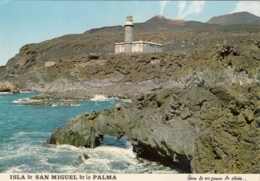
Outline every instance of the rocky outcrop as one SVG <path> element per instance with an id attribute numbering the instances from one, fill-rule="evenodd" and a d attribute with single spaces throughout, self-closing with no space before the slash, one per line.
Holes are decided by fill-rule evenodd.
<path id="1" fill-rule="evenodd" d="M 14 85 L 8 81 L 0 81 L 0 92 L 7 92 L 14 93 L 15 94 L 20 92 L 18 88 Z"/>
<path id="2" fill-rule="evenodd" d="M 110 110 L 105 109 L 100 112 L 95 112 L 85 113 L 69 120 L 64 128 L 56 128 L 48 142 L 52 144 L 66 144 L 94 148 L 99 145 L 104 135 L 116 136 L 118 138 L 125 136 L 132 144 L 137 155 L 149 159 L 155 159 L 176 165 L 185 172 L 202 173 L 259 173 L 260 160 L 260 149 L 259 145 L 260 135 L 260 104 L 259 98 L 260 90 L 259 85 L 244 86 L 236 85 L 229 87 L 223 84 L 203 88 L 181 89 L 177 88 L 169 90 L 161 90 L 156 93 L 145 95 L 141 95 L 135 97 L 131 106 L 127 107 L 124 103 L 120 103 Z"/>
<path id="3" fill-rule="evenodd" d="M 83 55 L 79 57 L 75 56 L 63 58 L 53 66 L 35 66 L 29 71 L 18 76 L 7 78 L 9 80 L 23 89 L 37 91 L 43 93 L 42 98 L 63 99 L 87 99 L 97 94 L 101 94 L 109 97 L 110 96 L 126 97 L 135 96 L 141 93 L 151 93 L 160 89 L 170 89 L 174 87 L 187 88 L 209 86 L 218 83 L 223 83 L 229 85 L 236 83 L 245 84 L 256 83 L 260 81 L 260 68 L 259 45 L 260 39 L 243 41 L 238 44 L 234 43 L 228 44 L 217 44 L 209 48 L 198 51 L 190 52 L 170 52 L 146 54 L 117 55 L 113 54 L 97 54 Z"/>
<path id="4" fill-rule="evenodd" d="M 52 102 L 48 101 L 50 102 L 46 101 L 35 101 L 27 103 L 24 104 L 27 106 L 40 106 L 44 107 L 59 106 L 75 106 L 77 104 L 75 100 L 70 100 L 65 101 L 58 101 Z"/>

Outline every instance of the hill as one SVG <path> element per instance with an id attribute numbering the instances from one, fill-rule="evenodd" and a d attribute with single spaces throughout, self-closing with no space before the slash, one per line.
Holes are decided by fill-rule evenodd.
<path id="1" fill-rule="evenodd" d="M 177 28 L 196 28 L 201 27 L 203 26 L 208 28 L 209 24 L 204 23 L 196 21 L 186 21 L 182 19 L 168 19 L 161 15 L 157 15 L 153 17 L 144 22 L 138 23 L 134 22 L 134 33 L 136 32 L 140 33 L 141 32 L 148 32 L 146 33 L 158 31 L 165 32 L 176 29 Z M 98 33 L 96 32 L 102 33 L 100 32 L 104 33 L 113 32 L 111 33 L 117 32 L 121 33 L 124 32 L 124 27 L 121 25 L 118 26 L 104 27 L 89 30 L 84 33 Z M 209 25 L 211 26 L 211 27 L 216 26 L 216 25 Z"/>
<path id="2" fill-rule="evenodd" d="M 226 25 L 243 24 L 256 24 L 260 21 L 260 17 L 259 17 L 247 12 L 239 12 L 235 13 L 219 16 L 211 18 L 210 20 L 205 23 L 211 24 Z"/>
<path id="3" fill-rule="evenodd" d="M 253 21 L 247 24 L 254 25 L 260 25 L 260 19 Z"/>
<path id="4" fill-rule="evenodd" d="M 25 45 L 21 48 L 19 53 L 8 61 L 5 67 L 0 67 L 0 80 L 5 80 L 7 79 L 17 85 L 20 89 L 33 90 L 44 92 L 50 89 L 46 85 L 61 79 L 80 82 L 84 80 L 96 78 L 98 79 L 109 78 L 120 75 L 124 77 L 123 82 L 131 81 L 134 82 L 140 82 L 158 77 L 162 79 L 171 78 L 171 73 L 164 76 L 157 74 L 146 75 L 141 70 L 140 74 L 134 71 L 128 72 L 125 64 L 129 64 L 127 59 L 124 56 L 120 57 L 111 57 L 103 54 L 114 53 L 115 43 L 124 41 L 124 28 L 121 24 L 119 26 L 103 27 L 89 30 L 81 34 L 75 34 L 67 35 L 39 43 Z M 163 44 L 165 53 L 170 52 L 193 53 L 199 51 L 206 51 L 198 58 L 196 54 L 189 56 L 189 59 L 200 60 L 205 58 L 210 59 L 207 54 L 215 51 L 215 47 L 225 45 L 242 47 L 246 44 L 241 42 L 253 41 L 256 45 L 252 45 L 253 47 L 258 46 L 259 31 L 259 27 L 250 25 L 244 26 L 237 25 L 225 27 L 218 25 L 210 24 L 194 21 L 187 21 L 179 19 L 168 19 L 160 15 L 157 15 L 142 23 L 135 23 L 133 31 L 133 40 L 136 41 L 140 40 L 156 42 Z M 111 63 L 113 58 L 124 64 L 117 65 L 114 61 L 113 67 L 107 67 L 103 70 L 99 68 L 99 63 L 95 65 L 93 53 L 99 54 L 100 64 L 105 64 L 106 60 Z M 90 70 L 88 65 L 93 65 L 98 66 L 96 70 L 92 68 Z M 148 55 L 144 55 L 142 59 L 153 59 Z M 244 47 L 245 51 L 252 47 Z M 184 67 L 180 62 L 176 65 Z M 52 87 L 58 86 L 56 82 Z M 258 55 L 254 55 L 257 60 Z M 188 66 L 193 66 L 189 62 Z M 133 71 L 137 67 L 132 67 Z"/>
<path id="5" fill-rule="evenodd" d="M 159 14 L 160 15 L 157 15 L 146 21 L 145 23 L 154 23 L 152 24 L 161 23 L 166 23 L 170 20 L 167 19 L 163 16 Z"/>

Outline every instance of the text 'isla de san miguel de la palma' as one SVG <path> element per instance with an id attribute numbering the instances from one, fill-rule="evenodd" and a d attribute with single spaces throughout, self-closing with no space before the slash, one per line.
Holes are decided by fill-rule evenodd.
<path id="1" fill-rule="evenodd" d="M 54 174 L 56 175 L 10 175 L 10 179 L 13 180 L 27 180 L 31 179 L 42 180 L 117 180 L 116 175 L 58 175 Z"/>

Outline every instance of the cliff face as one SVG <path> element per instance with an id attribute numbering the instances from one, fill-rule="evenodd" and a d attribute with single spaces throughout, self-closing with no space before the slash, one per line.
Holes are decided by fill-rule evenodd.
<path id="1" fill-rule="evenodd" d="M 18 88 L 14 85 L 7 81 L 0 81 L 0 92 L 7 92 L 14 93 L 15 94 L 20 92 Z"/>
<path id="2" fill-rule="evenodd" d="M 207 88 L 180 89 L 164 90 L 157 93 L 137 96 L 130 107 L 125 106 L 124 103 L 117 104 L 114 109 L 95 112 L 85 113 L 68 121 L 65 127 L 55 129 L 49 142 L 52 144 L 68 144 L 93 148 L 99 145 L 104 134 L 115 136 L 118 138 L 125 136 L 130 140 L 138 156 L 150 159 L 155 159 L 173 164 L 177 166 L 185 172 L 202 173 L 259 173 L 259 168 L 260 164 L 259 159 L 260 154 L 259 150 L 260 130 L 260 96 L 259 98 L 260 89 L 258 85 L 244 86 L 235 85 L 229 88 L 221 83 Z"/>

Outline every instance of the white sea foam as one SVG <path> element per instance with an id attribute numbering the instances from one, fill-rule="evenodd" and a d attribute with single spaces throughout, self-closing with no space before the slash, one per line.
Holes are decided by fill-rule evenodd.
<path id="1" fill-rule="evenodd" d="M 20 98 L 22 99 L 18 99 L 11 102 L 18 104 L 26 102 L 30 101 L 29 100 L 29 98 Z"/>
<path id="2" fill-rule="evenodd" d="M 76 105 L 70 105 L 72 106 L 76 106 L 74 107 L 82 106 L 79 104 L 74 104 Z"/>
<path id="3" fill-rule="evenodd" d="M 59 145 L 58 148 L 62 150 L 78 151 L 83 151 L 84 150 L 85 152 L 86 148 L 82 147 L 76 147 L 71 145 L 63 144 L 64 145 Z M 55 149 L 57 148 L 56 146 Z"/>
<path id="4" fill-rule="evenodd" d="M 26 135 L 30 135 L 42 133 L 43 132 L 18 132 L 14 134 L 18 136 Z"/>
<path id="5" fill-rule="evenodd" d="M 66 106 L 70 106 L 75 107 L 82 106 L 80 104 L 76 104 L 74 105 L 67 105 Z M 60 104 L 52 104 L 51 107 L 55 107 L 59 106 L 59 105 Z M 60 105 L 61 106 L 65 106 L 66 105 Z"/>
<path id="6" fill-rule="evenodd" d="M 124 154 L 131 157 L 131 158 L 135 158 L 136 156 L 134 152 L 133 152 L 131 148 L 129 149 L 121 148 L 110 146 L 101 146 L 96 148 L 95 147 L 96 151 L 101 151 L 105 153 L 108 151 L 109 153 L 117 155 L 121 155 Z"/>
<path id="7" fill-rule="evenodd" d="M 92 101 L 105 101 L 119 99 L 117 98 L 108 98 L 103 95 L 96 95 L 92 98 L 89 99 Z"/>
<path id="8" fill-rule="evenodd" d="M 40 101 L 42 100 L 38 100 L 27 98 L 22 98 L 18 99 L 11 102 L 18 104 L 27 103 Z"/>
<path id="9" fill-rule="evenodd" d="M 12 94 L 14 93 L 8 92 L 0 92 L 0 94 Z"/>
<path id="10" fill-rule="evenodd" d="M 109 146 L 101 146 L 94 149 L 87 149 L 83 147 L 76 147 L 69 145 L 59 145 L 59 146 L 44 144 L 40 145 L 28 143 L 24 143 L 16 146 L 18 147 L 7 152 L 0 154 L 2 164 L 3 163 L 12 163 L 5 169 L 1 172 L 12 173 L 23 173 L 27 172 L 36 173 L 51 172 L 58 173 L 77 173 L 87 171 L 91 173 L 145 173 L 159 166 L 155 164 L 150 164 L 145 161 L 141 163 L 137 160 L 135 155 L 130 147 L 128 149 Z M 177 173 L 170 169 L 164 168 L 156 173 Z M 84 153 L 90 157 L 86 160 L 83 155 Z M 16 160 L 21 160 L 21 162 L 16 162 Z M 22 135 L 25 133 L 19 133 Z"/>
<path id="11" fill-rule="evenodd" d="M 38 134 L 36 135 L 43 134 L 41 135 L 51 134 L 51 132 L 18 132 L 16 133 L 12 136 L 17 137 L 18 137 L 26 135 L 35 135 Z"/>
<path id="12" fill-rule="evenodd" d="M 20 93 L 34 93 L 34 91 L 20 91 Z"/>
<path id="13" fill-rule="evenodd" d="M 23 171 L 22 167 L 23 165 L 19 166 L 14 166 L 5 171 L 5 173 L 22 173 Z"/>

